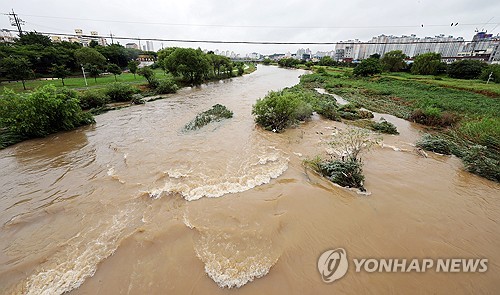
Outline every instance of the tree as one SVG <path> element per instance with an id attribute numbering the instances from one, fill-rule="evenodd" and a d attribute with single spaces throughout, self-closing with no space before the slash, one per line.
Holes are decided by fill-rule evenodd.
<path id="1" fill-rule="evenodd" d="M 64 79 L 70 75 L 70 71 L 69 70 L 65 65 L 61 65 L 53 64 L 53 65 L 50 70 L 51 72 L 56 78 L 60 78 L 62 82 L 62 85 L 65 86 Z"/>
<path id="2" fill-rule="evenodd" d="M 111 44 L 113 45 L 105 46 L 98 46 L 96 47 L 97 51 L 101 53 L 109 63 L 112 63 L 117 65 L 122 68 L 127 66 L 129 59 L 129 52 L 122 45 L 116 44 Z"/>
<path id="3" fill-rule="evenodd" d="M 479 78 L 484 68 L 485 69 L 488 65 L 484 62 L 476 60 L 469 60 L 465 59 L 463 60 L 456 61 L 449 65 L 448 70 L 448 75 L 453 78 L 466 79 L 474 79 Z"/>
<path id="4" fill-rule="evenodd" d="M 131 61 L 130 60 L 127 66 L 130 72 L 134 74 L 134 79 L 136 78 L 136 74 L 138 69 L 139 62 L 138 62 L 134 60 Z"/>
<path id="5" fill-rule="evenodd" d="M 370 54 L 369 58 L 380 59 L 381 55 L 379 53 L 375 53 L 371 55 Z"/>
<path id="6" fill-rule="evenodd" d="M 23 85 L 24 90 L 26 91 L 25 80 L 33 76 L 33 71 L 30 66 L 32 66 L 28 59 L 24 57 L 7 57 L 0 60 L 0 72 L 8 78 L 14 80 L 21 80 Z"/>
<path id="7" fill-rule="evenodd" d="M 117 78 L 116 76 L 121 74 L 122 72 L 122 70 L 118 65 L 114 64 L 109 64 L 108 67 L 108 71 L 113 74 L 114 74 L 115 80 L 115 82 L 117 82 Z"/>
<path id="8" fill-rule="evenodd" d="M 382 67 L 380 63 L 380 60 L 375 58 L 369 58 L 364 60 L 354 68 L 353 73 L 356 76 L 370 76 L 376 74 L 378 74 L 382 72 Z"/>
<path id="9" fill-rule="evenodd" d="M 92 65 L 100 67 L 104 66 L 106 62 L 106 57 L 105 57 L 99 52 L 95 49 L 87 47 L 83 47 L 75 51 L 74 55 L 79 65 Z"/>
<path id="10" fill-rule="evenodd" d="M 263 64 L 266 65 L 270 65 L 272 62 L 272 60 L 268 58 L 266 58 L 263 60 Z"/>
<path id="11" fill-rule="evenodd" d="M 89 75 L 94 78 L 96 85 L 97 83 L 97 77 L 99 77 L 102 72 L 101 68 L 99 66 L 95 65 L 88 64 L 84 67 L 87 68 L 89 71 Z"/>
<path id="12" fill-rule="evenodd" d="M 97 41 L 93 40 L 92 39 L 89 43 L 89 47 L 94 48 L 98 46 L 99 45 Z"/>
<path id="13" fill-rule="evenodd" d="M 400 50 L 393 50 L 395 51 L 390 51 L 384 54 L 383 58 L 381 60 L 381 64 L 384 70 L 387 71 L 394 72 L 398 72 L 405 68 L 406 64 L 404 60 L 404 59 L 408 57 Z"/>
<path id="14" fill-rule="evenodd" d="M 484 69 L 480 77 L 481 80 L 493 82 L 500 83 L 500 64 L 490 64 L 489 66 Z"/>
<path id="15" fill-rule="evenodd" d="M 337 62 L 330 57 L 331 56 L 325 56 L 320 59 L 319 64 L 321 66 L 334 66 L 336 63 Z"/>
<path id="16" fill-rule="evenodd" d="M 428 52 L 428 53 L 421 54 L 415 57 L 413 65 L 411 70 L 412 74 L 429 75 L 433 75 L 437 74 L 439 70 L 442 65 L 441 60 L 441 53 Z"/>
<path id="17" fill-rule="evenodd" d="M 283 58 L 278 61 L 278 64 L 283 67 L 290 67 L 290 68 L 294 67 L 300 63 L 300 61 L 296 59 L 292 58 Z"/>
<path id="18" fill-rule="evenodd" d="M 181 75 L 192 84 L 198 84 L 202 82 L 204 76 L 208 75 L 210 68 L 210 64 L 208 59 L 202 51 L 198 49 L 197 50 L 190 48 L 177 48 L 166 58 L 165 63 L 165 68 L 169 71 L 175 76 Z"/>
<path id="19" fill-rule="evenodd" d="M 50 38 L 44 35 L 40 34 L 35 31 L 36 32 L 30 32 L 22 34 L 16 43 L 20 44 L 21 45 L 40 45 L 45 47 L 47 46 L 51 46 L 52 42 Z"/>
<path id="20" fill-rule="evenodd" d="M 159 85 L 159 82 L 155 75 L 155 72 L 149 67 L 144 67 L 139 69 L 138 69 L 137 73 L 142 76 L 144 76 L 147 81 L 148 81 L 149 87 L 154 89 L 155 88 Z"/>

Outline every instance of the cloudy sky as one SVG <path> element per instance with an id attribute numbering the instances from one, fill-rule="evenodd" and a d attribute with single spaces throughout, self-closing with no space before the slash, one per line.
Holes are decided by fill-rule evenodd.
<path id="1" fill-rule="evenodd" d="M 8 13 L 13 8 L 26 23 L 23 29 L 42 32 L 73 33 L 75 28 L 82 28 L 87 35 L 91 31 L 98 31 L 100 35 L 108 35 L 111 31 L 115 36 L 149 38 L 203 40 L 296 42 L 333 42 L 356 38 L 362 41 L 368 41 L 371 37 L 382 34 L 391 35 L 415 34 L 419 37 L 432 36 L 443 34 L 463 37 L 467 40 L 471 39 L 476 29 L 484 29 L 496 35 L 500 32 L 500 1 L 496 0 L 409 0 L 405 1 L 397 0 L 376 1 L 360 0 L 331 1 L 321 0 L 304 1 L 292 0 L 275 1 L 271 0 L 234 1 L 224 0 L 133 0 L 85 0 L 25 0 L 11 1 L 7 4 L 3 3 L 0 13 Z M 253 45 L 231 44 L 195 44 L 164 42 L 163 46 L 199 47 L 211 50 L 230 50 L 243 55 L 252 52 L 267 54 L 278 52 L 293 52 L 302 47 L 308 47 L 314 52 L 318 50 L 325 51 L 334 49 L 333 45 Z M 0 28 L 11 28 L 8 16 L 2 15 L 0 19 Z M 155 42 L 155 50 L 161 48 L 161 42 Z M 129 42 L 121 39 L 120 43 L 124 44 Z M 449 25 L 458 22 L 458 27 Z"/>

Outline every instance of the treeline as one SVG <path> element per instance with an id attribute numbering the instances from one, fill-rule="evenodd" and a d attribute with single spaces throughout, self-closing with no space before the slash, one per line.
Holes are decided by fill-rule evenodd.
<path id="1" fill-rule="evenodd" d="M 316 62 L 299 60 L 294 58 L 283 58 L 278 61 L 278 66 L 294 68 L 303 65 L 307 68 L 314 66 L 327 66 L 354 67 L 353 75 L 358 76 L 369 76 L 386 72 L 408 72 L 417 75 L 447 75 L 452 78 L 465 79 L 479 79 L 492 82 L 500 83 L 500 65 L 496 64 L 490 65 L 483 61 L 466 59 L 456 61 L 450 64 L 443 63 L 441 54 L 431 52 L 419 55 L 415 57 L 413 63 L 407 63 L 405 60 L 409 58 L 401 50 L 389 51 L 382 57 L 378 54 L 374 54 L 359 63 L 353 63 L 337 62 L 327 55 Z M 266 59 L 262 62 L 269 65 L 272 60 Z"/>
<path id="2" fill-rule="evenodd" d="M 135 60 L 142 51 L 135 49 L 129 49 L 118 44 L 114 44 L 107 46 L 99 46 L 96 41 L 91 41 L 89 47 L 82 47 L 80 43 L 62 42 L 52 42 L 50 38 L 41 34 L 34 32 L 30 32 L 24 34 L 13 43 L 0 43 L 0 80 L 19 80 L 23 81 L 36 78 L 43 77 L 52 77 L 61 78 L 64 85 L 64 78 L 72 75 L 81 73 L 82 65 L 91 76 L 96 78 L 106 70 L 114 74 L 120 74 L 122 69 L 128 67 L 129 62 Z M 148 52 L 149 55 L 155 56 L 156 53 Z"/>

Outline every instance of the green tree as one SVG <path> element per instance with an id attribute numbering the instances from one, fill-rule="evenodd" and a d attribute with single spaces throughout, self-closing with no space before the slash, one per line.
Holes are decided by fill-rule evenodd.
<path id="1" fill-rule="evenodd" d="M 89 47 L 94 48 L 98 46 L 99 45 L 97 41 L 93 40 L 92 39 L 89 43 Z"/>
<path id="2" fill-rule="evenodd" d="M 210 70 L 210 64 L 208 59 L 203 52 L 199 49 L 196 50 L 191 48 L 177 48 L 167 57 L 165 61 L 165 68 L 175 76 L 181 75 L 188 81 L 193 84 L 197 84 L 202 83 L 203 77 L 207 76 Z"/>
<path id="3" fill-rule="evenodd" d="M 70 75 L 70 71 L 69 70 L 65 65 L 61 65 L 53 64 L 53 66 L 51 68 L 51 73 L 52 73 L 54 77 L 59 78 L 61 79 L 63 87 L 64 85 L 65 87 L 64 79 Z"/>
<path id="4" fill-rule="evenodd" d="M 448 75 L 453 78 L 466 79 L 474 79 L 479 78 L 484 68 L 485 69 L 488 65 L 484 62 L 476 60 L 469 60 L 465 59 L 463 60 L 456 61 L 449 65 L 448 70 Z"/>
<path id="5" fill-rule="evenodd" d="M 325 56 L 320 59 L 319 64 L 321 66 L 334 66 L 336 63 L 337 62 L 330 57 L 331 56 Z"/>
<path id="6" fill-rule="evenodd" d="M 442 65 L 441 60 L 441 53 L 428 52 L 428 53 L 421 54 L 415 57 L 413 65 L 411 71 L 412 74 L 429 75 L 436 75 Z"/>
<path id="7" fill-rule="evenodd" d="M 89 75 L 93 78 L 94 78 L 96 85 L 97 83 L 97 77 L 99 77 L 102 72 L 101 67 L 100 67 L 96 65 L 88 64 L 84 67 L 88 69 L 89 73 Z"/>
<path id="8" fill-rule="evenodd" d="M 266 65 L 270 65 L 272 62 L 272 60 L 268 58 L 266 58 L 263 60 L 263 64 Z"/>
<path id="9" fill-rule="evenodd" d="M 136 78 L 136 74 L 138 69 L 139 62 L 135 61 L 136 60 L 133 60 L 129 61 L 129 62 L 127 66 L 130 72 L 134 74 L 134 79 Z"/>
<path id="10" fill-rule="evenodd" d="M 109 64 L 108 67 L 108 71 L 113 74 L 115 78 L 115 82 L 117 82 L 117 75 L 121 75 L 122 71 L 122 70 L 118 65 L 114 64 Z"/>
<path id="11" fill-rule="evenodd" d="M 33 76 L 33 71 L 30 66 L 32 66 L 28 59 L 24 57 L 7 57 L 0 60 L 0 72 L 8 78 L 14 80 L 21 80 L 23 85 L 24 90 L 26 90 L 25 81 Z"/>
<path id="12" fill-rule="evenodd" d="M 40 34 L 35 31 L 34 32 L 30 32 L 22 34 L 16 43 L 20 44 L 21 45 L 40 45 L 44 47 L 53 45 L 50 39 L 50 38 L 44 35 Z"/>
<path id="13" fill-rule="evenodd" d="M 292 58 L 283 58 L 278 61 L 278 64 L 283 67 L 287 67 L 291 68 L 296 67 L 299 63 L 300 65 L 300 61 L 296 59 Z"/>
<path id="14" fill-rule="evenodd" d="M 95 49 L 87 47 L 83 47 L 75 51 L 74 55 L 78 64 L 83 65 L 93 65 L 99 67 L 103 67 L 106 63 L 106 57 L 103 56 L 100 52 Z"/>
<path id="15" fill-rule="evenodd" d="M 116 44 L 111 44 L 113 45 L 105 46 L 98 46 L 96 47 L 97 51 L 101 53 L 109 63 L 112 63 L 117 65 L 123 68 L 127 66 L 129 59 L 129 52 L 122 45 Z"/>
<path id="16" fill-rule="evenodd" d="M 370 54 L 369 58 L 380 59 L 381 55 L 379 53 L 375 53 L 371 55 Z"/>
<path id="17" fill-rule="evenodd" d="M 166 66 L 166 59 L 179 47 L 167 47 L 169 48 L 165 48 L 158 51 L 157 56 L 158 56 L 157 61 L 158 65 L 164 70 L 165 74 L 168 70 Z"/>
<path id="18" fill-rule="evenodd" d="M 393 50 L 395 51 L 390 51 L 384 54 L 383 58 L 381 60 L 381 64 L 383 68 L 385 71 L 394 72 L 398 72 L 405 68 L 406 64 L 404 60 L 404 59 L 408 57 L 400 50 Z"/>
<path id="19" fill-rule="evenodd" d="M 380 63 L 380 60 L 375 58 L 369 58 L 364 60 L 354 68 L 353 73 L 356 76 L 370 76 L 376 74 L 378 74 L 382 72 L 382 67 Z"/>

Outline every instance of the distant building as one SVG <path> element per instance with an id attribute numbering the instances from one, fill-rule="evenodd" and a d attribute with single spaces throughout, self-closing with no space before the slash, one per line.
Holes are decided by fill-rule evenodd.
<path id="1" fill-rule="evenodd" d="M 146 50 L 149 51 L 154 51 L 153 42 L 151 41 L 146 41 Z"/>
<path id="2" fill-rule="evenodd" d="M 135 43 L 128 43 L 124 46 L 127 48 L 132 49 L 139 49 L 139 46 Z"/>
<path id="3" fill-rule="evenodd" d="M 5 43 L 10 43 L 14 42 L 15 38 L 14 37 L 11 33 L 11 32 L 6 29 L 2 29 L 1 31 L 0 29 L 0 42 Z"/>

